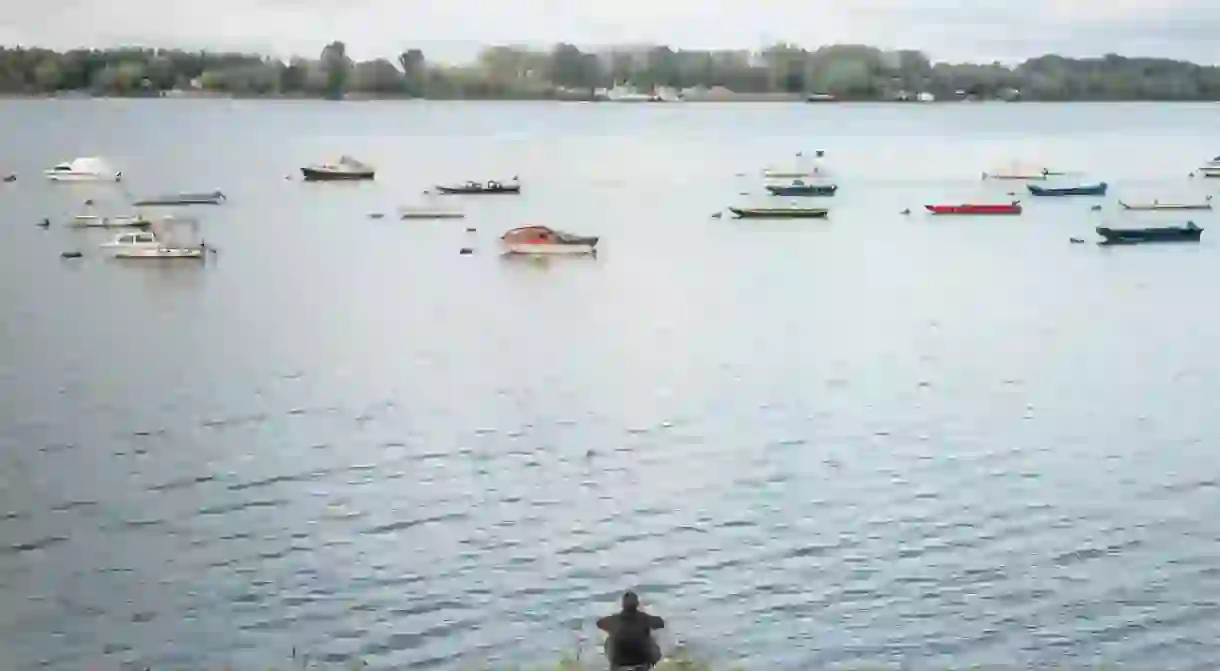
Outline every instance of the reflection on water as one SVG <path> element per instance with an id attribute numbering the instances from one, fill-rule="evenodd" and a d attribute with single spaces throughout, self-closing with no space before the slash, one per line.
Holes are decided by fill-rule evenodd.
<path id="1" fill-rule="evenodd" d="M 1105 249 L 1066 242 L 1123 215 L 1109 202 L 1031 203 L 1021 218 L 927 218 L 921 205 L 1011 191 L 976 179 L 979 169 L 1038 145 L 1041 158 L 1111 181 L 1116 193 L 1203 193 L 1181 175 L 1199 160 L 1197 138 L 1220 130 L 1210 107 L 1166 106 L 643 106 L 10 101 L 0 105 L 0 123 L 25 130 L 2 148 L 22 180 L 5 186 L 0 272 L 0 645 L 11 668 L 257 667 L 283 662 L 294 647 L 331 663 L 360 656 L 374 668 L 460 669 L 483 663 L 552 661 L 582 641 L 596 655 L 592 622 L 633 586 L 682 640 L 712 658 L 756 668 L 1215 668 L 1220 592 L 1214 444 L 1220 322 L 1207 307 L 1220 272 L 1213 244 Z M 112 235 L 60 226 L 88 195 L 37 180 L 43 166 L 86 151 L 110 157 L 134 194 L 224 189 L 229 202 L 197 212 L 218 255 L 204 262 L 113 261 L 96 249 Z M 840 185 L 828 221 L 723 221 L 708 216 L 759 187 L 736 174 L 822 147 Z M 460 200 L 467 220 L 419 222 L 366 218 L 408 202 L 433 183 L 519 173 L 527 189 L 517 198 Z M 499 234 L 529 222 L 603 237 L 599 258 L 500 257 Z M 376 183 L 301 184 L 295 169 L 340 152 L 377 165 Z"/>

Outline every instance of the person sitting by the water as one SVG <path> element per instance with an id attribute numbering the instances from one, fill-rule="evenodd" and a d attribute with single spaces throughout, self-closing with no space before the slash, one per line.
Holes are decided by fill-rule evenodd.
<path id="1" fill-rule="evenodd" d="M 649 614 L 639 609 L 639 598 L 633 591 L 627 591 L 622 598 L 622 609 L 619 613 L 601 618 L 597 621 L 597 627 L 609 635 L 605 645 L 605 650 L 612 669 L 633 668 L 650 669 L 660 661 L 661 657 L 659 646 L 653 637 L 651 632 L 664 628 L 665 624 L 662 618 Z"/>

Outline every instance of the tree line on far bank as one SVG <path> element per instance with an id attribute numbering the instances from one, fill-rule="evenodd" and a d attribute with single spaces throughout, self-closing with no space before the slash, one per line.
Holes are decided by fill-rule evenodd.
<path id="1" fill-rule="evenodd" d="M 285 61 L 256 54 L 137 48 L 58 51 L 34 48 L 0 48 L 0 94 L 42 94 L 69 91 L 106 95 L 158 95 L 171 90 L 254 96 L 287 95 L 337 99 L 350 96 L 415 97 L 446 99 L 538 99 L 591 96 L 593 90 L 625 82 L 645 92 L 659 86 L 722 88 L 741 94 L 829 94 L 846 100 L 888 100 L 927 92 L 942 100 L 967 96 L 982 99 L 1019 97 L 1028 100 L 1220 100 L 1220 67 L 1156 58 L 1129 58 L 1116 55 L 1084 59 L 1045 55 L 1015 65 L 933 63 L 919 50 L 886 51 L 862 45 L 833 45 L 811 50 L 788 44 L 776 44 L 756 52 L 676 50 L 666 46 L 609 49 L 592 52 L 561 43 L 546 51 L 510 45 L 485 48 L 473 63 L 458 66 L 429 62 L 420 49 L 406 49 L 394 59 L 352 60 L 343 41 L 327 44 L 316 59 L 295 58 Z"/>

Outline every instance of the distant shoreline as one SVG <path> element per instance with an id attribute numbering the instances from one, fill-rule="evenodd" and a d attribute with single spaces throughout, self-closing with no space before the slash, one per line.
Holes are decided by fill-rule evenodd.
<path id="1" fill-rule="evenodd" d="M 963 105 L 1056 104 L 1086 104 L 1090 105 L 1123 103 L 1162 104 L 1219 104 L 1220 100 L 1147 99 L 1140 98 L 1104 100 L 1088 99 L 1062 100 L 958 100 L 910 101 L 879 99 L 849 99 L 830 101 L 810 101 L 800 94 L 738 94 L 730 96 L 689 98 L 677 100 L 653 101 L 618 101 L 589 98 L 546 96 L 478 97 L 414 97 L 403 95 L 352 94 L 337 100 L 309 94 L 244 94 L 209 92 L 167 92 L 163 95 L 97 95 L 87 92 L 30 93 L 0 92 L 0 100 L 139 100 L 190 101 L 213 100 L 270 101 L 311 101 L 333 103 L 387 102 L 412 102 L 519 103 L 524 102 L 583 103 L 619 107 L 723 104 L 744 103 L 802 104 L 814 107 L 853 105 L 889 105 L 905 107 L 935 107 Z"/>

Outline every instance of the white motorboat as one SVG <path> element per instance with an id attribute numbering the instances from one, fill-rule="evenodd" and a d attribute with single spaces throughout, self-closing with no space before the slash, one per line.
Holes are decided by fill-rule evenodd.
<path id="1" fill-rule="evenodd" d="M 204 242 L 197 240 L 197 235 L 187 235 L 179 230 L 181 224 L 190 229 L 192 233 L 198 232 L 194 220 L 183 221 L 167 219 L 150 224 L 149 230 L 122 234 L 116 237 L 112 242 L 103 244 L 102 248 L 108 251 L 116 258 L 202 258 L 206 250 Z"/>
<path id="2" fill-rule="evenodd" d="M 500 238 L 507 253 L 529 255 L 588 255 L 595 254 L 599 238 L 595 236 L 579 236 L 538 225 L 534 225 L 511 229 Z"/>
<path id="3" fill-rule="evenodd" d="M 375 169 L 368 165 L 349 156 L 344 155 L 334 162 L 317 164 L 301 168 L 302 175 L 306 181 L 356 181 L 373 180 L 375 176 Z"/>
<path id="4" fill-rule="evenodd" d="M 113 169 L 105 160 L 99 157 L 83 157 L 59 164 L 43 172 L 50 181 L 76 182 L 91 181 L 121 181 L 122 173 Z"/>
<path id="5" fill-rule="evenodd" d="M 813 162 L 806 159 L 803 152 L 798 152 L 795 156 L 797 160 L 796 165 L 776 168 L 768 168 L 763 170 L 763 177 L 770 179 L 814 179 L 826 176 L 826 171 L 821 160 L 824 156 L 824 151 L 817 150 Z"/>

